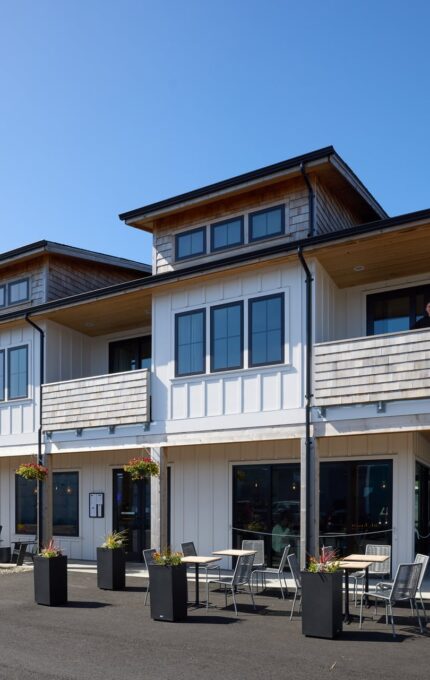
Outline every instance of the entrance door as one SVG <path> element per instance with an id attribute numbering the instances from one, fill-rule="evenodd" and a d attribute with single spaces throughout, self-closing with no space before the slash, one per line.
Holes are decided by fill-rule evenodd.
<path id="1" fill-rule="evenodd" d="M 142 550 L 150 547 L 150 483 L 149 479 L 133 481 L 129 473 L 119 469 L 113 471 L 113 530 L 118 531 L 126 531 L 127 536 L 126 551 L 126 560 L 131 561 L 142 561 Z"/>
<path id="2" fill-rule="evenodd" d="M 429 554 L 430 548 L 430 468 L 420 463 L 416 463 L 415 496 L 415 552 L 423 554 Z"/>

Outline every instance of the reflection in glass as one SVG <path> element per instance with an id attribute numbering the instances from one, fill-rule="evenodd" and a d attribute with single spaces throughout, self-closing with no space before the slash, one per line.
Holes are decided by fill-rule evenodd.
<path id="1" fill-rule="evenodd" d="M 127 539 L 126 548 L 126 559 L 130 561 L 142 561 L 142 550 L 150 546 L 150 480 L 146 479 L 136 481 L 132 480 L 130 474 L 122 470 L 113 470 L 113 530 L 118 531 L 126 531 Z"/>
<path id="2" fill-rule="evenodd" d="M 61 536 L 79 536 L 79 472 L 53 472 L 53 534 Z"/>
<path id="3" fill-rule="evenodd" d="M 15 532 L 18 534 L 28 534 L 35 535 L 37 531 L 37 484 L 36 480 L 28 480 L 18 475 L 15 475 Z"/>

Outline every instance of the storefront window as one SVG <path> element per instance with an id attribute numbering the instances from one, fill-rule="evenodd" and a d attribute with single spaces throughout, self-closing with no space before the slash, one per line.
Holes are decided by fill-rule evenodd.
<path id="1" fill-rule="evenodd" d="M 79 515 L 78 511 L 79 503 L 79 472 L 55 472 L 53 475 L 53 534 L 59 536 L 79 536 Z"/>
<path id="2" fill-rule="evenodd" d="M 37 528 L 37 484 L 36 480 L 28 480 L 18 475 L 15 475 L 15 530 L 16 534 L 27 534 L 31 535 L 36 534 Z"/>

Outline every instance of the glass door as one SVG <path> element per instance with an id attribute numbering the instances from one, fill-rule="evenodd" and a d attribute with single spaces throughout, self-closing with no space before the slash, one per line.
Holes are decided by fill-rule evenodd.
<path id="1" fill-rule="evenodd" d="M 429 554 L 430 550 L 430 469 L 426 466 L 417 462 L 416 465 L 415 491 L 415 552 L 423 554 Z"/>
<path id="2" fill-rule="evenodd" d="M 125 531 L 127 536 L 126 551 L 126 560 L 131 561 L 142 561 L 142 550 L 150 547 L 150 480 L 143 480 L 133 481 L 129 473 L 119 469 L 113 471 L 113 530 L 118 531 Z"/>
<path id="3" fill-rule="evenodd" d="M 430 301 L 430 286 L 420 286 L 373 294 L 367 296 L 367 335 L 373 335 L 385 333 L 405 331 L 413 329 L 416 322 L 423 318 L 426 304 Z"/>

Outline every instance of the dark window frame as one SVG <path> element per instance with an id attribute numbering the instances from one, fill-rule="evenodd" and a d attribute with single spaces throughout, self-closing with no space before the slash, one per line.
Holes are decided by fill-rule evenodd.
<path id="1" fill-rule="evenodd" d="M 137 343 L 138 355 L 141 354 L 143 345 L 146 343 L 149 337 L 151 340 L 151 356 L 152 354 L 152 333 L 147 333 L 149 334 L 139 336 L 127 337 L 121 338 L 116 340 L 112 340 L 108 342 L 108 370 L 109 374 L 114 374 L 114 359 L 113 352 L 116 346 L 118 347 L 121 343 L 125 343 L 133 341 Z M 138 370 L 146 370 L 139 367 L 140 368 L 134 369 L 129 369 L 129 371 Z M 120 372 L 129 372 L 127 371 L 117 371 Z M 152 355 L 151 357 L 151 364 L 152 362 Z"/>
<path id="2" fill-rule="evenodd" d="M 214 373 L 242 369 L 244 368 L 244 307 L 243 300 L 214 306 L 210 307 L 210 372 Z M 240 331 L 241 335 L 240 340 L 240 355 L 241 359 L 239 365 L 230 367 L 216 368 L 213 367 L 214 361 L 214 335 L 213 331 L 214 323 L 214 312 L 223 309 L 230 307 L 239 307 L 240 311 Z"/>
<path id="3" fill-rule="evenodd" d="M 12 281 L 7 284 L 8 294 L 7 292 L 8 302 L 8 306 L 14 306 L 20 304 L 24 302 L 29 301 L 30 297 L 30 279 L 28 276 L 23 278 Z M 11 288 L 15 285 L 26 282 L 26 297 L 12 302 L 11 299 Z"/>
<path id="4" fill-rule="evenodd" d="M 3 291 L 3 299 L 4 301 L 2 305 L 0 302 L 0 307 L 1 309 L 6 307 L 7 303 L 7 295 L 6 284 L 2 284 L 1 286 L 0 284 L 0 291 L 4 290 Z"/>
<path id="5" fill-rule="evenodd" d="M 273 206 L 249 213 L 248 218 L 248 229 L 249 233 L 248 235 L 250 243 L 255 242 L 276 238 L 280 236 L 285 235 L 285 204 L 278 204 L 280 205 Z M 281 210 L 281 227 L 280 231 L 273 234 L 255 237 L 252 236 L 253 224 L 252 226 L 253 218 L 256 216 L 266 213 L 277 211 L 277 210 Z"/>
<path id="6" fill-rule="evenodd" d="M 218 252 L 236 248 L 244 244 L 244 216 L 243 215 L 231 218 L 220 221 L 210 224 L 210 248 L 211 252 Z M 230 245 L 221 246 L 215 247 L 214 242 L 215 241 L 214 234 L 216 227 L 223 226 L 233 222 L 240 222 L 240 241 Z"/>
<path id="7" fill-rule="evenodd" d="M 366 296 L 366 333 L 369 337 L 375 335 L 374 330 L 374 324 L 375 320 L 374 313 L 374 303 L 378 301 L 389 300 L 404 295 L 409 297 L 409 330 L 411 330 L 416 320 L 415 309 L 417 295 L 423 294 L 425 298 L 430 299 L 430 288 L 429 284 L 418 284 L 418 285 L 386 291 L 382 291 L 378 293 L 368 293 Z M 387 333 L 392 332 L 407 332 L 405 331 L 387 331 Z M 380 335 L 378 332 L 376 335 Z"/>
<path id="8" fill-rule="evenodd" d="M 207 254 L 207 231 L 206 226 L 204 226 L 178 233 L 175 236 L 175 261 L 181 261 L 193 259 Z M 191 235 L 198 232 L 202 232 L 203 236 L 203 250 L 197 253 L 191 254 L 192 255 L 180 256 L 178 254 L 178 245 L 179 239 L 183 236 Z"/>
<path id="9" fill-rule="evenodd" d="M 285 363 L 285 294 L 283 293 L 279 293 L 250 298 L 248 301 L 248 367 L 252 368 L 265 366 L 280 365 Z M 277 298 L 281 299 L 281 359 L 276 361 L 266 362 L 252 362 L 252 303 Z"/>
<path id="10" fill-rule="evenodd" d="M 34 523 L 35 527 L 35 531 L 27 531 L 19 530 L 18 525 L 18 486 L 24 482 L 34 482 L 37 488 L 37 480 L 26 480 L 15 473 L 15 534 L 20 535 L 35 535 L 37 528 L 37 501 L 36 494 L 34 494 L 35 512 Z"/>
<path id="11" fill-rule="evenodd" d="M 29 348 L 28 344 L 21 345 L 7 348 L 7 401 L 15 401 L 29 398 Z M 14 397 L 10 397 L 10 356 L 12 352 L 21 349 L 26 349 L 26 394 Z"/>
<path id="12" fill-rule="evenodd" d="M 175 359 L 175 377 L 179 378 L 196 375 L 202 375 L 206 374 L 206 308 L 202 308 L 202 309 L 187 311 L 175 314 L 175 335 L 174 339 Z M 202 340 L 203 346 L 203 370 L 184 373 L 178 373 L 178 322 L 181 317 L 186 316 L 193 315 L 195 314 L 203 314 L 203 336 Z"/>
<path id="13" fill-rule="evenodd" d="M 64 470 L 57 470 L 52 473 L 52 482 L 54 487 L 55 475 L 62 474 L 72 474 L 77 475 L 77 491 L 76 514 L 76 529 L 77 533 L 70 534 L 66 534 L 56 533 L 54 530 L 55 521 L 54 523 L 54 491 L 53 489 L 52 512 L 52 518 L 53 536 L 68 538 L 75 538 L 80 536 L 80 511 L 79 513 L 80 505 L 80 477 L 79 470 L 72 470 L 66 469 Z"/>
<path id="14" fill-rule="evenodd" d="M 3 349 L 1 350 L 0 351 L 0 364 L 2 364 L 2 374 L 3 378 L 2 383 L 0 381 L 0 402 L 4 402 L 6 399 L 6 373 L 5 368 L 6 370 L 5 350 Z"/>

